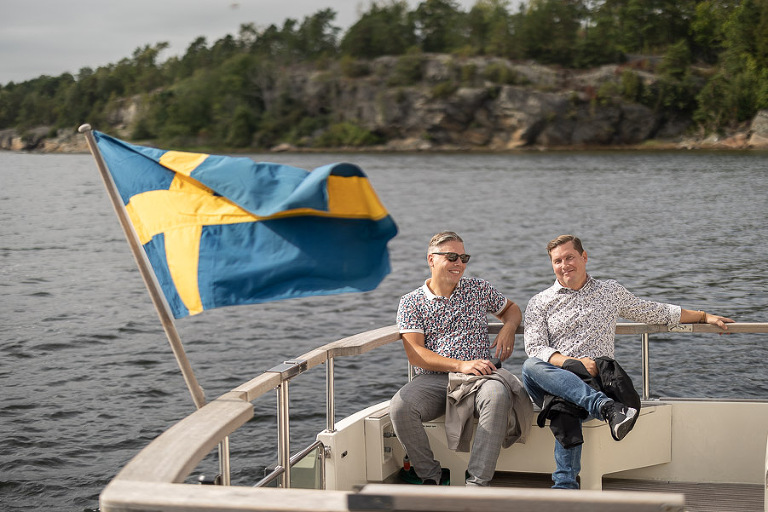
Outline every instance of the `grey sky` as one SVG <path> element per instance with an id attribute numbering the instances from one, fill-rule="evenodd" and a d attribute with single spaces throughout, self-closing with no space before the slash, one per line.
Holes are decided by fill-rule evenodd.
<path id="1" fill-rule="evenodd" d="M 11 81 L 19 82 L 43 75 L 57 76 L 66 72 L 76 74 L 83 67 L 95 68 L 131 57 L 136 48 L 167 40 L 171 47 L 160 55 L 161 59 L 184 53 L 191 42 L 199 36 L 206 36 L 209 45 L 227 34 L 237 35 L 241 23 L 253 23 L 261 29 L 274 23 L 280 27 L 286 18 L 301 19 L 329 6 L 337 12 L 336 25 L 345 30 L 370 6 L 370 0 L 66 0 L 0 0 L 0 84 L 4 85 Z M 468 10 L 477 0 L 458 0 L 464 11 Z M 414 8 L 419 0 L 408 0 Z"/>

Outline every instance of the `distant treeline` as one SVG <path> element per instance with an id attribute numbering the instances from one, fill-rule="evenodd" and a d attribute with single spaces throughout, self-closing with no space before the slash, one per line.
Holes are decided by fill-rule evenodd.
<path id="1" fill-rule="evenodd" d="M 179 144 L 203 138 L 212 146 L 265 147 L 275 142 L 297 140 L 307 133 L 333 125 L 331 111 L 323 118 L 307 115 L 300 101 L 287 95 L 266 102 L 264 96 L 285 67 L 298 64 L 325 70 L 338 63 L 343 75 L 352 78 L 366 74 L 365 61 L 386 55 L 403 57 L 402 75 L 408 77 L 408 64 L 419 60 L 411 58 L 423 52 L 471 56 L 492 56 L 579 69 L 626 61 L 629 55 L 648 55 L 661 64 L 652 70 L 664 78 L 652 98 L 643 92 L 641 83 L 622 76 L 624 98 L 690 116 L 699 128 L 710 132 L 732 127 L 752 118 L 758 110 L 768 108 L 768 0 L 529 0 L 513 10 L 507 0 L 479 0 L 467 13 L 453 0 L 425 0 L 412 10 L 405 1 L 375 1 L 345 33 L 334 23 L 336 12 L 328 7 L 302 20 L 286 19 L 281 26 L 258 27 L 253 23 L 241 24 L 238 35 L 228 35 L 211 44 L 202 36 L 192 42 L 183 56 L 158 59 L 169 43 L 161 42 L 136 49 L 131 57 L 97 69 L 84 67 L 75 75 L 68 73 L 0 86 L 0 129 L 13 128 L 21 132 L 37 126 L 71 129 L 86 121 L 98 126 L 109 126 L 108 112 L 122 98 L 145 95 L 147 110 L 136 124 L 132 138 Z M 416 69 L 410 78 L 414 83 L 420 78 Z M 391 86 L 409 85 L 407 78 Z M 325 144 L 343 143 L 330 137 Z"/>

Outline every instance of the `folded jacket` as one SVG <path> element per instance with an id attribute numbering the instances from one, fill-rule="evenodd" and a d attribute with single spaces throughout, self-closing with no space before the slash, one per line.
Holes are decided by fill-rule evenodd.
<path id="1" fill-rule="evenodd" d="M 473 424 L 475 405 L 475 395 L 480 386 L 489 379 L 497 380 L 503 383 L 512 397 L 512 406 L 509 410 L 506 433 L 502 443 L 503 448 L 511 446 L 514 442 L 525 442 L 533 420 L 533 406 L 530 398 L 519 379 L 506 369 L 501 368 L 488 375 L 477 376 L 453 372 L 449 373 L 449 378 L 446 401 L 445 425 L 447 444 L 450 449 L 468 453 L 473 432 Z"/>

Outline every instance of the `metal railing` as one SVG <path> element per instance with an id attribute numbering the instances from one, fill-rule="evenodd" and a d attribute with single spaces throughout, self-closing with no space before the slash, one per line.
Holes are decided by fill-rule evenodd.
<path id="1" fill-rule="evenodd" d="M 268 372 L 281 373 L 283 378 L 277 391 L 278 395 L 278 463 L 274 470 L 257 483 L 256 487 L 266 485 L 281 476 L 281 487 L 290 487 L 290 467 L 316 448 L 319 442 L 316 442 L 295 456 L 290 457 L 289 438 L 289 416 L 288 381 L 308 369 L 306 360 L 293 360 L 277 366 Z M 706 324 L 683 324 L 671 328 L 665 325 L 655 325 L 635 323 L 618 323 L 616 329 L 616 335 L 640 335 L 642 366 L 642 400 L 650 400 L 650 334 L 678 332 L 695 333 L 723 333 L 718 327 Z M 330 350 L 326 362 L 326 403 L 327 431 L 333 432 L 335 427 L 334 358 Z M 735 323 L 729 324 L 728 333 L 768 333 L 768 323 Z M 496 322 L 489 324 L 489 335 L 498 334 L 502 324 Z M 524 334 L 523 327 L 519 327 L 515 334 Z M 409 379 L 413 376 L 411 364 L 408 369 Z M 324 474 L 321 480 L 325 486 Z M 400 340 L 399 333 L 397 339 L 389 342 Z M 286 464 L 289 459 L 292 463 Z"/>

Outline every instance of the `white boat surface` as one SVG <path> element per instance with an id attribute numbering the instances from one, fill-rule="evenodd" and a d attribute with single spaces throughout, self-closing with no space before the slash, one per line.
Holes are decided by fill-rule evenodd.
<path id="1" fill-rule="evenodd" d="M 669 331 L 667 326 L 619 323 L 616 335 L 640 336 L 643 350 L 643 380 L 641 416 L 632 432 L 622 442 L 614 442 L 605 423 L 594 420 L 585 423 L 580 491 L 549 490 L 554 465 L 552 432 L 547 428 L 533 427 L 527 441 L 502 450 L 490 489 L 463 486 L 468 454 L 447 450 L 442 418 L 425 424 L 436 459 L 451 470 L 451 486 L 396 485 L 404 454 L 389 422 L 388 401 L 377 403 L 336 422 L 334 415 L 334 359 L 341 357 L 355 357 L 401 339 L 396 326 L 388 326 L 332 342 L 283 363 L 215 399 L 169 428 L 141 451 L 115 477 L 100 494 L 101 512 L 134 511 L 333 511 L 376 510 L 421 511 L 530 510 L 567 511 L 768 511 L 768 400 L 732 400 L 685 398 L 649 398 L 650 367 L 648 354 L 650 335 Z M 277 389 L 278 427 L 277 465 L 272 473 L 253 485 L 230 485 L 229 437 L 254 417 L 254 401 Z M 290 457 L 289 381 L 320 365 L 325 365 L 327 389 L 327 428 L 318 434 L 315 444 Z M 190 483 L 202 460 L 218 449 L 219 469 L 216 486 Z M 768 323 L 734 323 L 727 326 L 730 333 L 768 334 Z M 693 323 L 674 330 L 712 335 L 721 331 L 714 326 Z M 490 324 L 489 336 L 498 332 L 500 324 Z"/>

